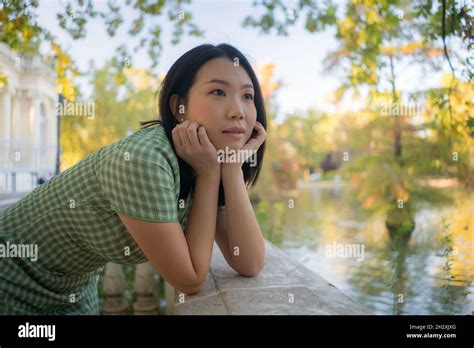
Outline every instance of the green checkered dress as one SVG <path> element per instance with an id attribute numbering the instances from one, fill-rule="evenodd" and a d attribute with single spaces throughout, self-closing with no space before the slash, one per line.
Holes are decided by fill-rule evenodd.
<path id="1" fill-rule="evenodd" d="M 179 221 L 185 229 L 192 201 L 192 196 L 186 201 L 179 201 L 180 179 L 178 162 L 162 126 L 144 128 L 86 157 L 77 164 L 38 187 L 18 202 L 0 214 L 0 245 L 9 246 L 10 253 L 0 257 L 0 314 L 99 314 L 97 283 L 107 261 L 122 264 L 135 264 L 147 261 L 145 256 L 119 219 L 118 212 L 146 221 L 163 222 Z M 32 251 L 37 244 L 37 260 L 25 251 L 22 255 L 13 256 L 12 246 L 29 245 Z"/>

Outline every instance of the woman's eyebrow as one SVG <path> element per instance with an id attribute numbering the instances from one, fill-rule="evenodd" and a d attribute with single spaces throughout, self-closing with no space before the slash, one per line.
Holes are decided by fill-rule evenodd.
<path id="1" fill-rule="evenodd" d="M 209 81 L 203 84 L 216 83 L 220 83 L 225 85 L 230 86 L 230 83 L 224 80 L 214 78 Z M 242 90 L 244 88 L 254 88 L 252 84 L 245 84 L 241 86 Z"/>

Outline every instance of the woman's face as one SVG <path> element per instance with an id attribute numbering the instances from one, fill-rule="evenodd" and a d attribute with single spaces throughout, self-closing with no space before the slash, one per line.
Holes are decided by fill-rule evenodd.
<path id="1" fill-rule="evenodd" d="M 201 67 L 197 74 L 195 83 L 190 89 L 184 115 L 177 114 L 177 118 L 182 117 L 186 120 L 198 123 L 206 128 L 209 139 L 218 150 L 227 147 L 231 149 L 241 149 L 251 137 L 257 114 L 254 102 L 254 89 L 250 78 L 244 68 L 234 65 L 234 62 L 226 58 L 217 58 L 207 62 Z M 243 134 L 231 134 L 225 131 L 232 127 L 239 127 L 243 129 Z"/>

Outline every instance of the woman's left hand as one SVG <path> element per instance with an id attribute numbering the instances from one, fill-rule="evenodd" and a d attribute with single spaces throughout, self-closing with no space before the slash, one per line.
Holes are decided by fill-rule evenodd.
<path id="1" fill-rule="evenodd" d="M 253 127 L 253 129 L 255 129 L 257 133 L 256 135 L 252 135 L 245 145 L 243 146 L 241 150 L 251 150 L 257 152 L 260 147 L 265 141 L 267 138 L 267 133 L 260 122 L 257 121 Z"/>
<path id="2" fill-rule="evenodd" d="M 231 167 L 237 166 L 241 168 L 244 162 L 248 160 L 253 156 L 255 156 L 255 162 L 257 157 L 257 152 L 261 145 L 265 142 L 266 138 L 266 133 L 265 129 L 261 123 L 257 121 L 254 127 L 256 134 L 252 134 L 251 138 L 247 142 L 240 150 L 238 150 L 239 154 L 237 157 L 238 161 L 234 163 L 227 161 L 223 162 L 223 166 L 233 166 Z"/>
<path id="3" fill-rule="evenodd" d="M 254 126 L 254 128 L 257 132 L 255 136 L 253 134 L 251 137 L 243 147 L 242 150 L 246 149 L 251 150 L 255 150 L 255 153 L 265 141 L 266 139 L 266 132 L 263 126 L 258 120 Z"/>

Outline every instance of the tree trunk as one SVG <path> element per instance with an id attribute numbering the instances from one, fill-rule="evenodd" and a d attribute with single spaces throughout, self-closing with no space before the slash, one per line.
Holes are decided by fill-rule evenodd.
<path id="1" fill-rule="evenodd" d="M 401 116 L 403 115 L 394 115 L 395 118 L 394 123 L 394 129 L 393 133 L 394 137 L 394 152 L 395 158 L 399 160 L 402 165 L 401 159 L 402 155 L 402 148 L 401 135 L 402 137 Z M 391 76 L 390 81 L 392 88 L 392 103 L 397 106 L 397 109 L 400 110 L 402 109 L 401 105 L 397 105 L 399 102 L 397 94 L 395 79 L 394 65 L 392 56 L 390 56 L 390 66 Z"/>

